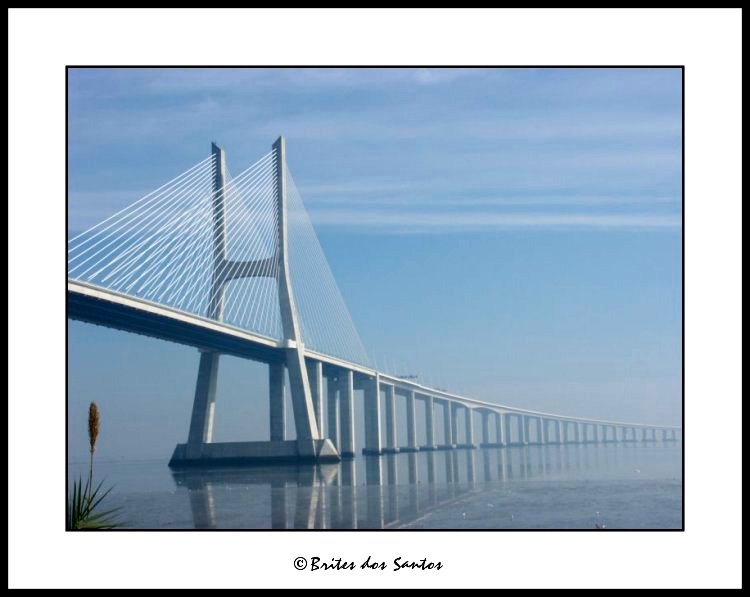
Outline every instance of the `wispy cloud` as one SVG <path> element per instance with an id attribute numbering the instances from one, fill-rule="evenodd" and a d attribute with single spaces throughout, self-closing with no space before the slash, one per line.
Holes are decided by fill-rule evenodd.
<path id="1" fill-rule="evenodd" d="M 680 228 L 681 222 L 678 214 L 615 214 L 569 213 L 509 213 L 483 212 L 463 213 L 459 212 L 443 213 L 420 211 L 402 211 L 398 212 L 377 210 L 325 209 L 316 209 L 311 212 L 312 221 L 319 226 L 338 226 L 361 229 L 382 233 L 435 233 L 502 230 L 511 228 L 538 229 L 631 229 L 659 229 Z"/>

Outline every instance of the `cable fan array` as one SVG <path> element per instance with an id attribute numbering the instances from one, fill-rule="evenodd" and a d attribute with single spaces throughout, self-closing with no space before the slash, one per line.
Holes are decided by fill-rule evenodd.
<path id="1" fill-rule="evenodd" d="M 214 239 L 214 214 L 216 206 L 223 199 L 228 261 L 219 267 L 217 278 L 232 261 L 260 259 L 274 256 L 276 250 L 277 202 L 275 155 L 272 151 L 217 190 L 213 189 L 216 165 L 214 156 L 205 159 L 150 194 L 70 240 L 68 252 L 68 277 L 124 294 L 204 317 L 209 315 L 209 305 L 223 292 L 223 322 L 277 339 L 281 337 L 276 286 L 277 260 L 269 260 L 269 265 L 254 278 L 233 281 L 223 287 L 213 283 L 215 262 Z"/>
<path id="2" fill-rule="evenodd" d="M 68 278 L 203 317 L 217 315 L 224 323 L 276 339 L 283 338 L 278 297 L 278 225 L 277 155 L 274 149 L 235 177 L 228 176 L 223 189 L 213 189 L 217 165 L 214 155 L 203 160 L 149 194 L 70 240 L 68 248 Z M 289 265 L 304 344 L 312 350 L 368 366 L 369 359 L 336 283 L 294 181 L 287 170 L 287 220 Z M 216 211 L 222 204 L 226 244 L 225 259 L 217 259 L 215 249 Z M 231 270 L 238 262 L 256 261 L 262 264 L 252 277 L 233 277 Z M 218 299 L 224 307 L 215 313 L 211 307 Z"/>
<path id="3" fill-rule="evenodd" d="M 339 289 L 294 181 L 287 166 L 286 170 L 288 247 L 289 264 L 297 308 L 302 328 L 302 335 L 306 346 L 316 351 L 364 365 L 370 366 L 370 360 Z"/>

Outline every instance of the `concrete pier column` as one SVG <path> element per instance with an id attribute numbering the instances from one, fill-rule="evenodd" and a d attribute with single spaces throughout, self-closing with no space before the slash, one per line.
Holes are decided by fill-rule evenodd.
<path id="1" fill-rule="evenodd" d="M 451 404 L 448 400 L 443 402 L 444 410 L 444 425 L 445 447 L 450 448 L 454 447 L 453 435 L 452 408 Z"/>
<path id="2" fill-rule="evenodd" d="M 502 420 L 503 438 L 503 446 L 509 446 L 512 444 L 511 423 L 511 415 L 508 413 L 502 413 L 500 416 Z"/>
<path id="3" fill-rule="evenodd" d="M 451 405 L 451 444 L 455 447 L 457 447 L 459 442 L 458 441 L 459 434 L 458 433 L 458 412 L 460 405 L 453 403 Z"/>
<path id="4" fill-rule="evenodd" d="M 562 429 L 562 422 L 559 420 L 555 420 L 555 433 L 556 443 L 558 444 L 562 444 L 563 442 Z"/>
<path id="5" fill-rule="evenodd" d="M 542 433 L 543 443 L 546 443 L 545 444 L 549 443 L 549 428 L 550 420 L 546 419 L 542 419 Z"/>
<path id="6" fill-rule="evenodd" d="M 341 373 L 338 384 L 340 405 L 340 443 L 339 454 L 343 457 L 351 457 L 355 456 L 354 403 L 353 373 L 350 369 Z"/>
<path id="7" fill-rule="evenodd" d="M 545 435 L 543 432 L 543 419 L 540 417 L 536 417 L 536 444 L 542 445 L 546 443 Z"/>
<path id="8" fill-rule="evenodd" d="M 569 425 L 569 422 L 567 421 L 563 421 L 562 424 L 563 438 L 562 443 L 566 444 L 570 442 Z"/>
<path id="9" fill-rule="evenodd" d="M 286 438 L 286 419 L 285 412 L 286 408 L 285 395 L 285 368 L 283 364 L 274 363 L 269 366 L 269 388 L 270 410 L 270 441 L 284 441 Z"/>
<path id="10" fill-rule="evenodd" d="M 338 381 L 334 376 L 329 376 L 327 383 L 327 400 L 328 422 L 327 427 L 328 433 L 328 437 L 337 449 L 340 450 L 339 439 L 339 402 Z"/>
<path id="11" fill-rule="evenodd" d="M 219 360 L 219 353 L 213 352 L 201 352 L 192 413 L 187 443 L 190 448 L 198 447 L 203 443 L 211 443 L 212 439 Z"/>
<path id="12" fill-rule="evenodd" d="M 407 451 L 414 452 L 418 451 L 417 440 L 416 417 L 416 402 L 414 392 L 410 389 L 406 394 L 407 436 Z"/>
<path id="13" fill-rule="evenodd" d="M 527 416 L 523 416 L 523 444 L 529 444 L 531 435 L 530 433 L 530 429 L 531 417 Z"/>
<path id="14" fill-rule="evenodd" d="M 593 439 L 594 443 L 599 443 L 599 431 L 598 427 L 600 427 L 596 424 L 592 424 L 591 426 L 593 435 Z"/>
<path id="15" fill-rule="evenodd" d="M 525 421 L 525 417 L 521 415 L 515 415 L 517 421 L 518 443 L 522 445 L 526 444 Z"/>
<path id="16" fill-rule="evenodd" d="M 379 376 L 378 375 L 366 380 L 364 386 L 364 403 L 365 425 L 365 446 L 362 453 L 373 455 L 379 455 L 382 453 L 381 438 L 381 418 L 380 397 Z"/>
<path id="17" fill-rule="evenodd" d="M 398 453 L 396 419 L 395 394 L 394 386 L 390 385 L 384 386 L 385 396 L 386 439 L 384 452 L 393 453 Z"/>
<path id="18" fill-rule="evenodd" d="M 307 365 L 313 408 L 318 426 L 318 430 L 321 437 L 325 437 L 324 428 L 323 401 L 323 366 L 321 361 L 308 361 Z"/>
<path id="19" fill-rule="evenodd" d="M 490 413 L 486 411 L 481 412 L 482 428 L 482 434 L 481 445 L 485 446 L 490 444 L 490 428 L 489 423 Z"/>
<path id="20" fill-rule="evenodd" d="M 466 446 L 469 448 L 475 448 L 476 446 L 474 442 L 474 414 L 471 408 L 466 407 L 464 413 L 465 411 L 465 424 Z"/>
<path id="21" fill-rule="evenodd" d="M 426 436 L 426 448 L 433 451 L 436 447 L 435 440 L 434 411 L 434 400 L 432 396 L 427 396 L 425 400 L 425 414 Z"/>
<path id="22" fill-rule="evenodd" d="M 575 443 L 581 443 L 582 439 L 581 426 L 581 424 L 577 422 L 575 423 L 574 424 L 574 433 Z"/>

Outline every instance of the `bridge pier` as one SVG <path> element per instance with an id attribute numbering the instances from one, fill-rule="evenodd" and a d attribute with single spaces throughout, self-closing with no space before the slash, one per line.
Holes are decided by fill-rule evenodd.
<path id="1" fill-rule="evenodd" d="M 443 410 L 444 436 L 444 443 L 438 448 L 445 450 L 453 449 L 454 447 L 453 423 L 452 408 L 450 401 L 446 400 L 442 400 Z"/>
<path id="2" fill-rule="evenodd" d="M 496 428 L 496 433 L 497 443 L 499 446 L 503 446 L 507 445 L 506 435 L 505 434 L 504 417 L 503 413 L 499 412 L 495 412 Z"/>
<path id="3" fill-rule="evenodd" d="M 421 448 L 423 450 L 436 450 L 435 436 L 434 415 L 434 400 L 432 396 L 427 396 L 424 398 L 425 410 L 425 425 L 426 445 Z"/>
<path id="4" fill-rule="evenodd" d="M 269 436 L 271 441 L 282 441 L 286 440 L 286 413 L 285 390 L 285 368 L 283 364 L 279 363 L 274 363 L 269 365 L 269 397 L 270 431 Z"/>
<path id="5" fill-rule="evenodd" d="M 492 445 L 492 443 L 490 440 L 490 413 L 486 411 L 482 411 L 480 414 L 481 416 L 482 432 L 482 436 L 480 444 L 481 447 L 488 447 Z"/>
<path id="6" fill-rule="evenodd" d="M 373 455 L 379 455 L 382 453 L 381 438 L 381 417 L 379 376 L 375 375 L 373 378 L 366 380 L 364 387 L 365 441 L 364 454 Z"/>
<path id="7" fill-rule="evenodd" d="M 543 421 L 541 417 L 535 417 L 536 432 L 535 445 L 542 445 L 545 443 L 544 439 L 543 428 Z"/>
<path id="8" fill-rule="evenodd" d="M 413 390 L 408 390 L 406 391 L 407 443 L 407 447 L 402 449 L 402 451 L 411 452 L 417 452 L 419 449 L 417 445 L 416 412 L 416 402 L 415 395 Z"/>
<path id="9" fill-rule="evenodd" d="M 204 443 L 211 443 L 213 431 L 217 382 L 219 362 L 219 353 L 211 351 L 200 352 L 200 359 L 193 406 L 187 444 L 189 453 L 193 454 Z"/>
<path id="10" fill-rule="evenodd" d="M 309 378 L 309 382 L 313 404 L 313 408 L 320 436 L 325 438 L 324 427 L 323 398 L 323 364 L 319 361 L 312 361 L 308 360 L 306 364 Z"/>
<path id="11" fill-rule="evenodd" d="M 527 416 L 522 416 L 523 424 L 523 444 L 530 444 L 530 431 L 531 417 Z"/>
<path id="12" fill-rule="evenodd" d="M 452 448 L 459 448 L 458 418 L 458 413 L 461 406 L 457 403 L 450 403 L 451 417 L 451 444 Z"/>
<path id="13" fill-rule="evenodd" d="M 328 420 L 327 425 L 328 433 L 328 437 L 337 450 L 340 448 L 339 435 L 340 410 L 339 405 L 339 395 L 337 378 L 333 375 L 327 376 L 327 408 Z"/>
<path id="14" fill-rule="evenodd" d="M 513 434 L 513 430 L 515 426 L 517 431 L 517 423 L 515 420 L 515 415 L 511 413 L 505 413 L 506 429 L 506 440 L 508 446 L 517 445 L 519 440 L 514 441 Z"/>
<path id="15" fill-rule="evenodd" d="M 340 432 L 341 444 L 339 448 L 340 456 L 350 458 L 355 456 L 354 405 L 354 392 L 353 371 L 347 370 L 339 373 L 338 383 L 340 407 Z"/>
<path id="16" fill-rule="evenodd" d="M 517 424 L 518 442 L 519 445 L 524 445 L 527 443 L 526 438 L 525 427 L 526 429 L 525 420 L 526 418 L 522 415 L 515 415 Z"/>
<path id="17" fill-rule="evenodd" d="M 384 385 L 385 399 L 386 440 L 386 444 L 383 450 L 386 453 L 395 453 L 399 452 L 397 441 L 396 412 L 395 399 L 395 388 L 391 385 Z"/>
<path id="18" fill-rule="evenodd" d="M 473 409 L 466 406 L 464 410 L 465 416 L 465 428 L 466 442 L 463 447 L 470 449 L 478 448 L 474 441 L 474 432 Z"/>

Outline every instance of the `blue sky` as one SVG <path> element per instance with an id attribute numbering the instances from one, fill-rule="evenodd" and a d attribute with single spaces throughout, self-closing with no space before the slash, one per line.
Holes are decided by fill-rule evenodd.
<path id="1" fill-rule="evenodd" d="M 289 164 L 343 295 L 369 353 L 381 365 L 418 373 L 426 381 L 483 399 L 595 417 L 679 423 L 681 395 L 681 71 L 674 69 L 205 69 L 190 70 L 76 69 L 69 71 L 69 231 L 73 234 L 98 222 L 207 156 L 212 139 L 227 149 L 230 170 L 238 172 L 267 152 L 277 135 L 287 137 Z M 186 434 L 198 357 L 193 349 L 73 322 L 69 324 L 71 458 L 84 457 L 83 425 L 87 401 L 97 399 L 112 430 L 102 448 L 103 458 L 165 457 Z M 259 366 L 228 358 L 221 365 L 216 439 L 250 439 L 265 434 L 265 371 Z"/>

